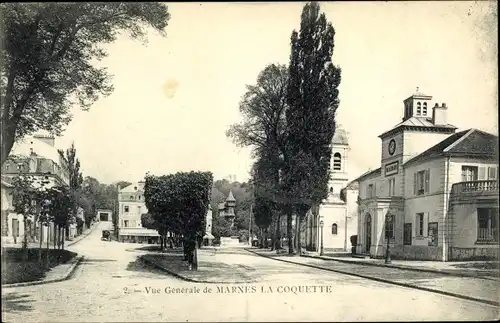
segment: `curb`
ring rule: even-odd
[[[140,260],[153,266],[156,268],[166,272],[175,277],[188,282],[194,283],[213,284],[239,284],[239,282],[222,282],[208,281],[198,280],[186,277],[175,272],[159,264],[144,257],[146,255],[143,255],[138,257]],[[247,282],[240,282],[241,284],[244,283],[249,283]]]
[[[375,281],[388,284],[414,289],[435,293],[453,297],[482,303],[499,307],[500,303],[499,302],[458,294],[425,287],[404,283],[392,281],[384,279],[353,273],[322,267],[308,264],[304,264],[298,263],[291,261],[268,256],[246,249],[249,252],[253,253],[262,257],[274,260],[297,265],[302,266],[343,274],[357,277]]]
[[[85,233],[80,236],[81,238],[75,241],[71,241],[65,245],[65,247],[69,247],[81,241],[89,235],[96,229],[97,225],[94,225]]]
[[[482,276],[478,276],[473,274],[468,274],[457,272],[459,273],[453,273],[445,271],[441,271],[432,269],[422,268],[417,268],[408,266],[389,264],[390,265],[374,263],[348,260],[324,257],[323,256],[307,255],[301,255],[302,257],[320,259],[324,260],[341,262],[359,265],[363,265],[379,267],[393,268],[412,271],[434,273],[452,276],[458,277],[471,278],[475,278],[487,280],[498,281],[498,279],[490,278]]]
[[[71,279],[75,272],[77,268],[81,263],[84,259],[84,256],[77,257],[77,256],[73,259],[78,258],[69,268],[63,277],[55,279],[47,280],[40,280],[28,282],[25,282],[9,284],[1,285],[1,289],[8,288],[21,287],[45,284],[59,282]]]

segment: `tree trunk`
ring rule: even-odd
[[[64,230],[65,232],[65,227],[62,228],[63,232],[62,236],[61,239],[62,237],[61,241],[62,239],[61,244],[61,249],[64,250],[65,244],[65,237]]]
[[[277,250],[281,249],[281,234],[280,230],[281,224],[281,215],[279,212],[277,216],[277,221],[275,231],[275,249]]]
[[[189,254],[188,243],[185,241],[184,240],[183,246],[183,250],[184,256],[183,260],[189,262]]]
[[[42,261],[42,252],[43,234],[43,225],[40,224],[40,228],[39,243],[39,248],[38,261],[41,265]]]
[[[192,251],[192,267],[191,267],[194,271],[198,270],[197,250],[198,249],[197,244],[195,241],[194,246],[194,247]]]
[[[293,215],[291,211],[288,211],[287,214],[287,231],[288,249],[288,254],[292,254],[294,253],[293,242],[293,233],[292,220]]]
[[[57,235],[58,229],[57,231],[58,226],[56,227],[55,225],[54,237],[53,241],[54,247],[55,250],[56,248],[56,243],[57,245],[58,250],[59,248],[59,241],[57,239]]]
[[[47,228],[48,228],[47,233],[46,251],[46,266],[48,269],[49,265],[49,242],[50,238],[49,240],[50,234],[50,225],[48,225]]]

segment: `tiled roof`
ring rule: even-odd
[[[475,129],[468,129],[470,130],[461,131],[452,135],[430,148],[406,162],[405,165],[441,155],[468,156],[494,157],[498,156],[498,137],[494,135]]]
[[[382,137],[387,134],[390,133],[399,128],[406,127],[412,128],[412,127],[442,129],[449,129],[450,131],[456,129],[456,127],[450,124],[442,125],[437,126],[433,124],[432,119],[433,118],[425,117],[411,117],[398,124],[390,130],[386,131],[378,137]]]
[[[374,170],[370,170],[361,175],[357,178],[350,182],[352,183],[357,182],[363,178],[373,175],[380,175],[381,173],[381,167],[378,168]]]

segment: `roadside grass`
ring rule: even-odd
[[[49,251],[48,264],[46,258],[47,250],[42,248],[41,253],[42,262],[37,261],[40,250],[37,248],[28,248],[27,253],[27,259],[25,260],[25,251],[21,248],[2,248],[1,263],[1,285],[7,284],[36,281],[43,279],[48,271],[52,268],[60,264],[64,264],[77,256],[77,253],[66,250],[50,249]]]

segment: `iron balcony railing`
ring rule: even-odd
[[[489,191],[494,192],[498,192],[498,180],[482,180],[480,181],[471,181],[461,182],[453,184],[451,192],[453,194],[457,194],[473,192],[487,192]]]

